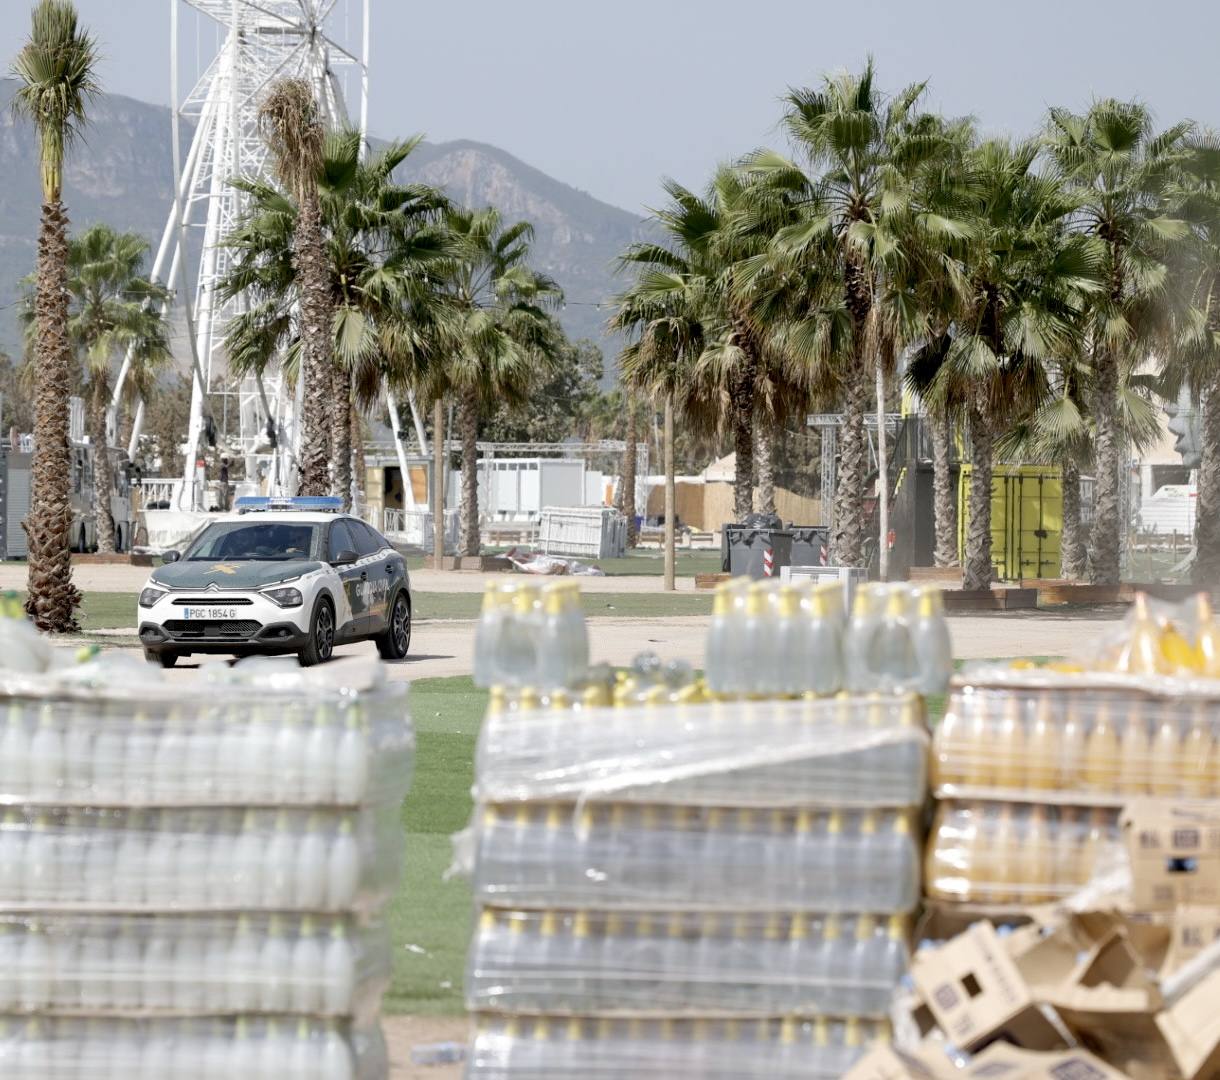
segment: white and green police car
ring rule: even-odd
[[[303,665],[328,661],[336,645],[372,639],[385,659],[405,658],[410,644],[412,603],[406,562],[381,534],[359,519],[342,514],[339,498],[238,498],[235,513],[221,516],[201,530],[183,551],[167,551],[138,597],[138,633],[148,659],[171,668],[180,657],[201,653],[240,655],[297,653]]]

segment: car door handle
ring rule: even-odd
[[[385,568],[388,575],[392,576],[395,572],[395,568],[393,564],[387,564]]]
[[[367,582],[368,578],[367,571],[362,571],[360,575],[360,580],[363,582]]]

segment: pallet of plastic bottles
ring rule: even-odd
[[[843,1014],[882,1017],[888,1012],[893,989],[908,968],[908,923],[904,916],[665,912],[531,911],[484,908],[472,943],[465,983],[468,1010],[586,1016],[632,1014],[774,1016]]]
[[[673,1077],[694,1076],[719,1080],[837,1080],[875,1044],[889,1038],[888,1023],[851,1018],[841,1019],[641,1019],[480,1016],[476,1030],[466,1080],[490,1080],[503,1077],[590,1077],[621,1080],[643,1076]]]
[[[404,842],[394,807],[372,808],[362,810],[106,809],[59,810],[10,808],[0,818],[0,912],[126,912],[130,913],[256,911],[321,912],[372,911],[389,897],[401,873]]]
[[[711,701],[653,706],[569,709],[569,697],[522,702],[520,696],[493,692],[476,753],[476,797],[490,801],[565,799],[596,793],[622,801],[699,805],[909,807],[919,806],[926,795],[928,738],[921,699],[911,694],[852,696],[828,699]]]
[[[932,740],[932,783],[937,797],[1004,799],[1119,807],[1134,797],[1149,795],[1195,798],[1220,798],[1220,682],[1089,673],[1023,672],[992,669],[955,680],[946,713]]]
[[[0,1075],[13,1080],[68,1080],[121,1077],[137,1080],[236,1080],[248,1077],[274,1077],[278,1080],[383,1080],[388,1074],[388,1060],[380,1029],[355,1027],[344,1023],[283,1016],[226,1019],[212,1018],[181,1020],[93,1020],[66,1018],[0,1017]]]
[[[0,1014],[33,1013],[66,1016],[188,1016],[201,1014],[290,1013],[321,1017],[373,1019],[390,976],[390,941],[383,923],[361,923],[348,916],[255,915],[198,917],[97,915],[93,916],[43,916],[35,918],[9,917],[0,922]]]
[[[569,579],[544,582],[526,580],[487,584],[475,638],[473,680],[476,686],[487,688],[494,686],[554,688],[571,686],[585,675],[589,659],[588,637],[578,582]]]
[[[407,685],[373,682],[358,690],[273,666],[240,677],[216,674],[192,701],[176,686],[138,672],[135,681],[112,682],[108,665],[90,679],[88,666],[48,676],[4,674],[0,681],[0,804],[103,807],[254,806],[356,807],[373,803],[400,803],[410,783],[414,742],[407,716]]]
[[[978,801],[945,801],[938,804],[935,821],[928,840],[925,869],[925,890],[932,898],[994,905],[1007,910],[1061,899],[1075,893],[1114,863],[1121,841],[1117,808]]]
[[[841,584],[804,585],[736,578],[719,586],[715,596],[704,667],[711,692],[724,696],[827,695],[840,691],[940,693],[952,672],[952,649],[939,589],[899,585],[866,585],[857,591],[850,617],[845,617]]]
[[[900,913],[912,910],[919,900],[921,850],[911,810],[770,810],[589,802],[581,804],[555,803],[485,804],[477,809],[468,851],[476,901],[494,906],[515,907],[797,911]]]

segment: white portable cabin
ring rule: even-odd
[[[586,501],[586,463],[579,459],[532,458],[505,458],[480,458],[478,465],[479,497],[480,514],[487,520],[504,521],[519,519],[536,519],[545,506],[583,506]],[[451,507],[461,506],[461,471],[453,470],[446,493],[446,505]]]

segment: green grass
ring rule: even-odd
[[[451,858],[451,835],[466,826],[470,815],[474,748],[486,701],[486,693],[475,688],[468,677],[417,680],[411,686],[411,710],[417,736],[417,754],[414,781],[403,811],[407,856],[405,881],[389,907],[387,916],[394,950],[394,977],[385,1001],[386,1011],[419,1014],[459,1014],[463,1012],[462,975],[471,927],[471,897],[465,879],[442,880]]]
[[[633,551],[623,557],[597,560],[585,560],[599,567],[608,576],[659,576],[663,574],[664,564],[662,552],[656,549],[642,549]],[[678,577],[688,577],[700,574],[720,572],[721,558],[719,550],[676,551],[675,570]],[[409,571],[431,569],[432,557],[423,555],[407,555],[406,559]],[[501,554],[507,548],[484,547],[484,554]]]

